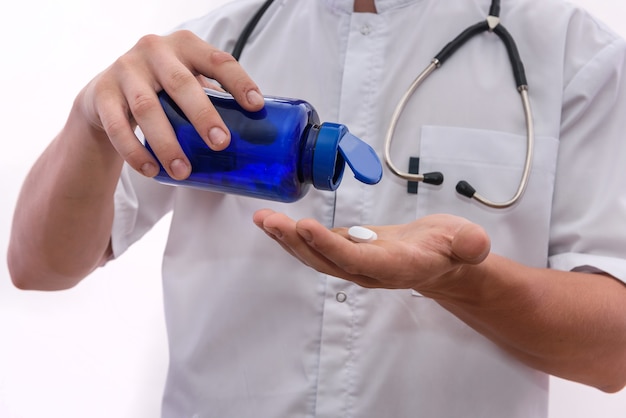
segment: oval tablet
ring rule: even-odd
[[[348,232],[350,239],[356,242],[369,242],[377,239],[377,234],[373,231],[367,228],[360,226],[353,226],[348,229]]]

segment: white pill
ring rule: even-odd
[[[353,226],[348,229],[348,233],[351,240],[362,243],[363,242],[369,242],[377,239],[377,234],[373,231],[367,228],[360,226]]]

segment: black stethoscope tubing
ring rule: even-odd
[[[242,51],[255,28],[262,17],[274,0],[266,0],[263,4],[252,17],[248,22],[240,34],[231,53],[233,57],[237,60],[240,58]]]

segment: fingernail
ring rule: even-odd
[[[214,128],[210,129],[208,138],[211,143],[215,146],[218,147],[224,143],[227,139],[227,135],[222,129],[217,127],[212,127]]]
[[[265,104],[264,103],[264,99],[262,95],[258,92],[255,90],[252,90],[248,91],[246,96],[248,101],[251,105],[257,106]]]
[[[313,237],[310,231],[305,229],[298,229],[297,231],[301,238],[303,238],[306,242],[310,243],[313,241]]]
[[[142,165],[140,169],[143,175],[149,177],[153,177],[157,174],[158,170],[154,164],[150,163],[146,163]]]
[[[266,227],[265,230],[268,233],[272,236],[278,239],[282,238],[282,233],[279,229],[268,227]]]
[[[170,164],[170,169],[175,179],[184,179],[188,177],[190,169],[186,163],[181,159],[174,159]]]

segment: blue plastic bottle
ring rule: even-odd
[[[181,147],[190,160],[192,171],[187,179],[180,181],[172,179],[161,166],[156,179],[160,182],[284,202],[293,202],[304,196],[311,185],[320,190],[335,190],[340,185],[346,162],[350,166],[357,179],[367,184],[374,184],[380,181],[382,174],[382,164],[373,149],[350,133],[344,125],[329,123],[320,124],[317,111],[306,101],[269,97],[265,97],[265,107],[257,112],[249,112],[240,107],[230,95],[206,89],[208,96],[231,132],[231,144],[223,151],[213,151],[204,142],[179,108],[168,95],[162,92],[159,96],[163,108],[173,127]],[[147,138],[146,147],[152,152]]]

